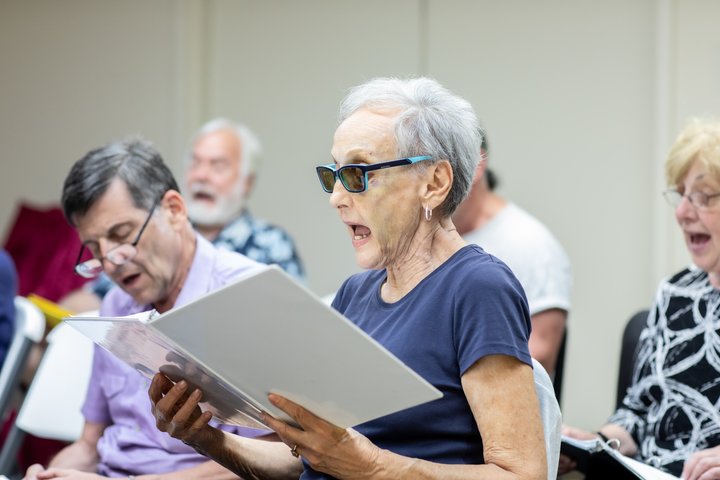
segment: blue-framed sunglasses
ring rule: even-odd
[[[353,193],[361,193],[367,189],[368,181],[368,177],[367,173],[371,171],[413,164],[422,161],[431,159],[431,156],[416,156],[372,164],[350,164],[337,168],[335,164],[330,164],[316,167],[316,171],[324,192],[332,193],[336,180],[339,178],[342,184],[347,191]]]

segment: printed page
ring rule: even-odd
[[[625,456],[618,454],[620,460],[644,479],[647,480],[680,480],[679,478],[646,464]]]

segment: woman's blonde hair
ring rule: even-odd
[[[682,131],[671,148],[665,164],[666,179],[668,186],[675,187],[679,186],[696,160],[715,178],[720,180],[720,121],[716,120],[693,119]]]

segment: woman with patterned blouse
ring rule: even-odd
[[[641,334],[632,380],[621,406],[596,435],[566,427],[565,435],[583,439],[599,436],[619,439],[621,453],[631,456],[686,480],[720,479],[720,122],[704,122],[696,120],[684,129],[673,146],[666,162],[666,177],[669,188],[664,195],[675,208],[675,216],[684,236],[693,265],[663,281],[659,288],[645,328]],[[560,471],[572,470],[574,463],[566,457],[561,457]]]

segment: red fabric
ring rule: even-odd
[[[42,438],[31,435],[26,435],[18,453],[18,467],[20,472],[24,472],[33,464],[38,463],[47,466],[52,458],[56,456],[63,448],[70,444],[56,440]]]
[[[5,248],[14,260],[19,279],[18,294],[24,296],[32,293],[53,301],[58,301],[67,294],[83,285],[88,280],[75,274],[73,269],[81,244],[75,229],[69,225],[59,207],[53,206],[43,209],[21,203],[5,243]]]
[[[76,231],[65,219],[61,209],[54,205],[43,209],[23,203],[19,207],[5,242],[5,248],[13,259],[18,273],[18,294],[24,296],[33,293],[55,302],[82,285],[89,280],[74,274],[74,266],[81,244]],[[36,463],[47,465],[48,461],[64,447],[67,443],[26,435],[18,453],[19,470],[24,472],[29,465]],[[14,414],[6,420],[0,433],[0,445],[14,420]]]
[[[69,443],[37,437],[27,433],[23,438],[16,457],[18,471],[24,473],[32,464],[39,463],[47,467],[50,460]],[[17,413],[16,411],[11,411],[0,429],[0,446],[1,448],[14,423]]]

